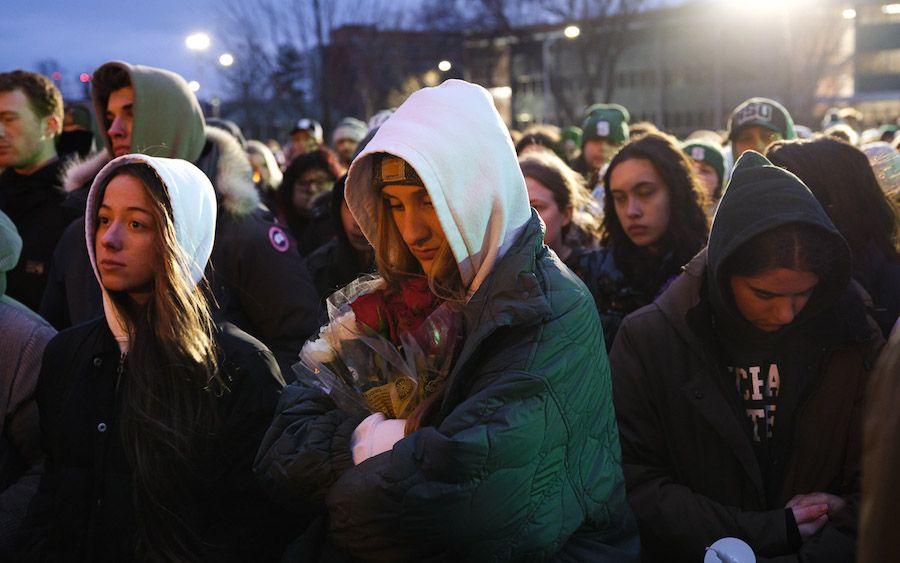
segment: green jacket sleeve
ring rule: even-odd
[[[550,554],[560,546],[542,545],[541,538],[520,536],[529,521],[546,517],[549,525],[555,518],[539,512],[552,510],[543,501],[544,495],[557,495],[560,504],[572,498],[563,491],[569,485],[563,482],[564,445],[547,452],[544,447],[549,442],[560,443],[554,436],[564,432],[562,417],[545,382],[524,372],[507,373],[459,405],[439,427],[425,427],[403,439],[391,451],[374,457],[343,473],[327,496],[333,542],[354,554],[375,560],[412,560],[445,552],[466,560],[521,557],[544,549]],[[556,521],[557,529],[547,530],[548,543],[555,541],[560,523]],[[546,455],[556,458],[553,464],[544,463]]]

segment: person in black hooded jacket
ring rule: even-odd
[[[802,181],[751,150],[739,159],[712,226],[708,247],[694,258],[680,277],[654,302],[625,318],[611,354],[615,399],[629,499],[640,526],[644,561],[700,561],[706,547],[721,537],[732,536],[748,541],[761,561],[848,562],[854,560],[863,395],[868,374],[883,342],[876,324],[867,316],[857,287],[851,284],[849,247]]]
[[[324,302],[331,294],[366,273],[374,272],[374,251],[350,211],[344,196],[346,174],[335,183],[330,195],[330,217],[336,236],[313,252],[307,259],[307,264],[322,302],[320,313],[325,311]]]

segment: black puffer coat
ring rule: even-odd
[[[120,405],[115,393],[121,354],[104,318],[60,332],[47,346],[38,385],[37,396],[47,468],[23,529],[23,560],[104,561],[128,561],[134,559],[137,518],[133,505],[132,474],[120,436],[119,419]],[[257,446],[272,416],[283,383],[271,354],[258,342],[231,325],[223,325],[217,335],[224,378],[231,389],[217,402],[220,426],[207,459],[202,460],[192,482],[194,494],[184,503],[193,509],[191,527],[210,547],[203,559],[213,561],[256,561],[277,560],[290,533],[285,533],[284,514],[261,494],[250,468]],[[128,363],[124,361],[122,377],[128,378]]]

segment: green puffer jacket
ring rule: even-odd
[[[277,416],[262,443],[255,471],[272,496],[302,512],[326,509],[328,526],[303,536],[293,555],[334,559],[336,551],[371,560],[532,560],[637,561],[639,548],[636,527],[625,501],[617,428],[613,411],[609,368],[595,306],[585,286],[543,246],[542,226],[534,212],[531,221],[462,311],[468,334],[450,378],[438,425],[424,427],[396,443],[393,449],[354,466],[348,441],[359,420],[337,410],[329,398],[301,381],[284,389]]]

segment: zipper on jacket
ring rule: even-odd
[[[114,391],[114,408],[118,401],[119,391],[122,378],[124,372],[124,368],[126,356],[126,353],[122,352],[120,356],[117,368],[117,374],[115,386]]]

